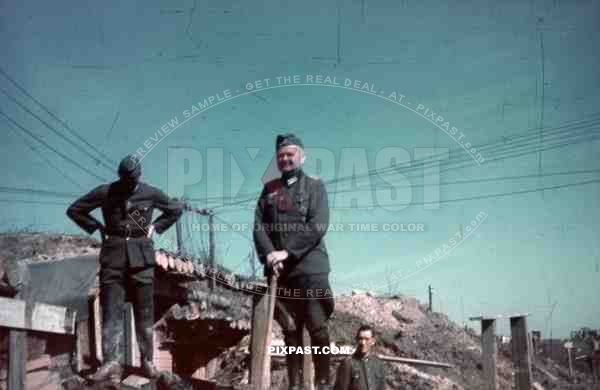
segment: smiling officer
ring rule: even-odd
[[[327,323],[334,309],[334,301],[329,282],[330,265],[324,239],[329,219],[329,209],[326,189],[324,184],[320,179],[307,176],[302,169],[305,159],[302,141],[293,133],[278,135],[276,142],[276,158],[281,177],[266,184],[258,202],[255,215],[254,240],[259,259],[265,266],[265,274],[275,272],[278,276],[279,291],[299,291],[299,297],[277,297],[278,301],[292,317],[296,328],[284,330],[285,345],[297,347],[302,346],[302,332],[305,325],[309,333],[312,346],[324,347],[330,345]],[[318,390],[329,388],[330,354],[313,354],[315,369],[315,378]],[[300,373],[302,365],[302,355],[296,354],[286,355],[290,389],[300,389]],[[318,300],[316,292],[321,292]]]

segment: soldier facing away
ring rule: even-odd
[[[383,363],[378,357],[371,353],[371,349],[375,343],[375,339],[372,328],[367,325],[363,325],[358,330],[356,335],[357,349],[353,355],[341,363],[338,369],[334,390],[385,390],[385,377]]]
[[[126,299],[132,300],[133,305],[136,331],[144,373],[151,378],[157,378],[159,374],[153,363],[153,337],[152,328],[154,321],[154,269],[156,262],[152,238],[154,232],[161,234],[174,224],[182,214],[183,208],[181,204],[170,200],[166,194],[159,189],[141,181],[141,166],[133,154],[122,159],[118,169],[119,180],[99,186],[77,200],[68,208],[67,215],[78,225],[90,235],[99,230],[102,237],[102,245],[99,258],[100,266],[100,302],[102,309],[102,346],[104,363],[90,379],[95,380],[120,380],[122,373],[123,329],[123,309]],[[89,213],[97,208],[101,208],[105,224],[103,225]],[[161,210],[162,214],[152,222],[154,208]]]
[[[329,209],[326,189],[324,183],[319,179],[306,176],[302,169],[305,159],[302,141],[292,133],[277,136],[276,143],[277,165],[282,177],[266,183],[259,199],[255,214],[254,240],[259,260],[265,265],[265,272],[268,276],[273,272],[278,275],[278,291],[291,291],[298,292],[289,297],[278,294],[278,306],[290,314],[294,326],[284,329],[284,340],[287,346],[302,347],[302,332],[305,325],[310,335],[311,345],[322,348],[330,345],[330,340],[327,323],[334,309],[334,301],[329,282],[330,264],[324,241],[326,229],[318,228],[329,224]],[[318,390],[329,388],[330,354],[313,354],[315,370],[315,379]],[[289,388],[296,390],[301,388],[300,375],[302,364],[302,354],[287,354],[286,359],[288,371]],[[316,290],[320,292],[320,298],[317,298]]]

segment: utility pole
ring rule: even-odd
[[[463,331],[463,342],[466,342],[466,335],[467,327],[465,319],[464,306],[463,297],[462,295],[460,299],[461,311],[461,316],[464,333]]]
[[[553,337],[553,330],[552,319],[554,310],[558,302],[556,300],[552,305],[550,313],[550,358],[553,359],[554,357]]]
[[[539,17],[536,24],[536,28],[539,33],[540,50],[541,64],[541,98],[540,105],[539,130],[539,138],[540,150],[538,153],[538,175],[541,175],[542,169],[542,157],[543,137],[544,120],[545,102],[545,59],[543,39],[543,26],[544,19],[543,17]],[[544,199],[544,191],[541,191],[541,198]],[[536,100],[537,98],[537,90],[536,92]]]
[[[429,302],[428,311],[430,312],[434,311],[432,309],[432,294],[433,290],[430,284],[428,287],[428,298]]]
[[[198,214],[204,216],[209,216],[209,246],[208,261],[212,271],[214,270],[215,264],[215,258],[214,225],[214,210],[205,208],[194,208],[190,203],[185,203],[184,209]],[[211,276],[209,279],[209,286],[212,291],[215,285],[215,281]]]
[[[177,251],[177,255],[180,256],[184,256],[183,238],[182,235],[182,225],[181,218],[179,218],[176,223],[176,231]],[[184,210],[186,210],[186,204],[184,201]]]
[[[215,270],[215,260],[214,225],[214,213],[210,211],[209,216],[209,265],[211,270]],[[215,284],[215,279],[211,277],[209,280],[209,286],[211,291],[214,290]]]

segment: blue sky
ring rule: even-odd
[[[488,216],[448,255],[391,287],[393,291],[413,294],[425,301],[429,283],[434,287],[434,305],[457,321],[482,313],[529,312],[531,328],[560,337],[581,326],[599,327],[598,183],[520,194],[511,193],[597,179],[597,171],[574,175],[575,171],[600,169],[595,140],[573,137],[574,131],[593,133],[600,94],[600,58],[593,38],[598,35],[598,4],[592,1],[562,2],[422,1],[256,2],[250,5],[234,1],[152,1],[138,2],[52,2],[3,2],[0,23],[3,52],[2,70],[78,134],[115,161],[139,149],[173,118],[185,121],[184,111],[228,89],[231,98],[200,113],[172,131],[143,158],[144,179],[174,194],[180,190],[199,207],[217,206],[217,217],[229,223],[252,223],[253,209],[215,202],[221,196],[249,199],[261,189],[261,180],[273,157],[275,135],[292,127],[308,147],[306,171],[330,179],[379,166],[378,151],[392,147],[405,149],[412,165],[404,171],[411,188],[398,191],[400,197],[412,196],[412,205],[397,212],[383,209],[378,201],[372,210],[334,207],[356,198],[359,206],[388,192],[342,191],[345,181],[330,185],[331,222],[345,224],[345,231],[331,231],[326,237],[339,294],[357,285],[377,287],[384,293],[390,272],[410,270],[483,212]],[[80,194],[101,182],[79,167],[111,180],[115,173],[95,163],[87,147],[4,77],[0,75],[0,87],[79,146],[66,142],[1,93],[1,111],[76,162],[77,167],[45,148],[2,118],[4,141],[0,146],[4,186]],[[65,216],[63,203],[74,199],[4,191],[0,219],[6,228],[28,228],[75,233],[79,231]],[[468,182],[440,187],[439,198],[443,200],[464,199],[425,209],[422,184],[439,177],[418,167],[414,148],[447,149],[449,165],[441,165],[440,183]],[[377,92],[371,95],[355,88],[308,85],[285,86],[244,94],[247,84],[266,79],[275,87],[278,77],[297,76],[303,85],[309,75],[364,82]],[[217,232],[217,255],[225,265],[248,273],[248,265],[242,262],[249,248],[249,232]],[[571,143],[542,153],[541,172],[570,174],[493,182],[488,178],[538,174],[539,157],[534,135],[542,123],[546,127],[563,126],[543,140],[545,146]],[[422,223],[424,232],[349,232],[349,223]],[[431,122],[418,104],[432,110],[465,136],[459,140]],[[173,160],[186,155],[195,158],[187,171]],[[386,184],[378,177],[356,182],[360,187]],[[513,134],[531,137],[505,145],[498,141]],[[481,164],[462,146],[468,143],[485,159]],[[202,238],[197,231],[186,242],[191,251]],[[386,99],[393,92],[404,95],[402,105]],[[195,181],[185,187],[173,187],[189,178]],[[503,193],[508,195],[478,199],[473,197]],[[568,124],[574,121],[588,121],[580,128]],[[18,202],[14,200],[56,202],[60,204]],[[402,176],[387,178],[398,185]],[[186,216],[185,223],[203,222]],[[550,327],[550,307],[556,303]]]

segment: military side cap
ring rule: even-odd
[[[119,176],[136,178],[141,175],[141,165],[138,161],[137,155],[129,155],[122,159],[119,165],[118,172]]]
[[[277,150],[282,147],[291,145],[295,145],[304,148],[303,144],[300,138],[295,135],[296,134],[291,133],[287,133],[287,134],[278,135],[276,141],[276,148]]]

